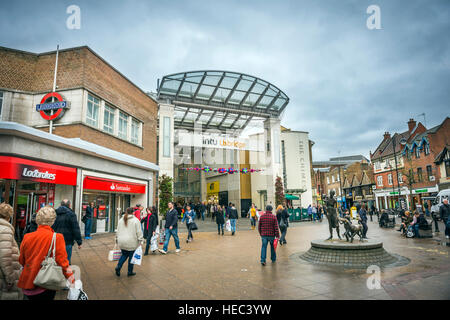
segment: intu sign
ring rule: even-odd
[[[256,139],[243,138],[239,137],[232,137],[224,135],[212,134],[199,134],[187,132],[179,132],[178,137],[178,145],[182,146],[195,147],[207,148],[226,149],[243,150],[256,151],[264,151],[264,146],[263,142]]]

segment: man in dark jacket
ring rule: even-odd
[[[66,250],[68,258],[69,264],[71,264],[72,248],[76,240],[79,249],[81,249],[82,243],[81,234],[79,226],[76,215],[70,208],[70,200],[64,199],[61,203],[60,207],[56,209],[56,214],[57,216],[52,228],[55,232],[63,234],[66,246]]]
[[[236,231],[236,221],[238,218],[238,213],[237,209],[236,209],[234,204],[231,204],[228,215],[230,220],[231,226],[232,235],[234,235]]]
[[[94,215],[94,203],[92,202],[87,206],[85,216],[85,239],[91,239],[91,235],[92,219]]]
[[[367,214],[364,203],[361,207],[361,208],[359,211],[359,216],[361,220],[361,223],[363,227],[362,236],[363,239],[367,239],[366,235],[368,230],[367,221]]]
[[[439,213],[440,217],[444,223],[445,227],[445,235],[448,240],[450,237],[450,206],[448,203],[448,199],[444,199],[442,204],[439,210]]]
[[[179,240],[177,232],[178,232],[178,228],[177,224],[178,218],[176,209],[174,207],[174,203],[170,201],[168,205],[169,209],[166,215],[165,230],[165,240],[163,249],[159,249],[160,253],[166,254],[167,252],[170,239],[170,236],[173,236],[176,248],[176,253],[180,252],[180,249]]]

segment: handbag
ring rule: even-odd
[[[116,242],[114,247],[113,250],[110,250],[108,256],[108,260],[111,261],[115,261],[119,260],[122,254],[121,250],[119,248],[118,250],[117,242]]]
[[[52,241],[47,255],[44,259],[41,264],[41,268],[38,273],[33,283],[36,286],[44,288],[50,290],[59,290],[63,289],[67,287],[66,283],[66,279],[62,271],[62,267],[57,264],[55,259],[56,247],[56,233],[53,233]],[[49,256],[52,252],[52,257]]]
[[[195,222],[191,222],[189,225],[189,227],[191,231],[193,230],[197,230],[198,228],[198,227]]]
[[[285,219],[282,218],[280,221],[279,227],[281,231],[282,230],[283,230],[287,228],[287,224],[285,220]]]
[[[81,220],[85,225],[87,221],[87,219],[88,219],[86,215],[84,215]]]

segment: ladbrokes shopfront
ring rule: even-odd
[[[16,229],[16,234],[19,240],[21,240],[24,229],[31,218],[32,214],[37,212],[40,208],[46,205],[57,206],[64,199],[68,199],[74,202],[75,196],[75,187],[77,184],[77,168],[69,167],[17,157],[9,156],[0,156],[0,202],[7,202],[13,206],[14,210],[14,214],[12,222]]]

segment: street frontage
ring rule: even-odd
[[[194,232],[194,241],[186,243],[187,233],[184,224],[179,223],[179,231],[181,250],[178,254],[171,240],[168,255],[163,255],[158,252],[144,256],[141,266],[135,266],[136,277],[127,277],[126,273],[118,277],[113,273],[117,262],[108,261],[108,253],[114,246],[114,234],[101,234],[93,236],[91,240],[84,240],[82,250],[74,249],[71,263],[80,267],[83,287],[90,299],[135,300],[157,299],[222,300],[274,300],[361,299],[365,300],[428,299],[450,299],[450,270],[449,247],[442,232],[429,239],[406,238],[394,229],[383,229],[379,227],[375,217],[373,222],[368,222],[368,238],[383,241],[384,248],[391,253],[410,259],[410,263],[404,266],[383,269],[380,275],[381,289],[369,289],[368,280],[373,274],[366,271],[317,266],[302,261],[298,256],[310,248],[310,240],[328,238],[328,224],[326,220],[322,222],[301,222],[291,223],[286,236],[287,245],[278,246],[276,263],[263,266],[259,263],[261,243],[257,230],[252,230],[248,219],[239,219],[236,235],[232,236],[230,232],[225,232],[224,236],[217,234],[217,225],[209,219],[196,221],[200,230]],[[56,298],[62,300],[67,299],[67,291],[59,291]]]

